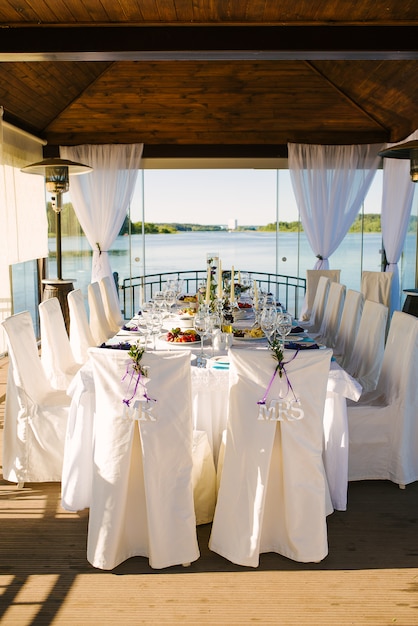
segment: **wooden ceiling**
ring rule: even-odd
[[[230,156],[285,156],[287,142],[330,144],[397,142],[418,129],[418,0],[15,0],[2,0],[0,7],[0,104],[4,109],[4,119],[44,139],[53,150],[55,146],[91,143],[144,143],[147,155]]]

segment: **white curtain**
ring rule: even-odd
[[[410,166],[410,159],[383,158],[383,187],[381,217],[382,238],[388,264],[385,271],[393,272],[393,276],[391,288],[391,313],[400,309],[400,285],[398,264],[404,244],[409,222],[415,189],[418,185],[412,182],[409,174]],[[400,143],[418,139],[418,129],[415,132]],[[386,144],[390,147],[397,144]],[[413,284],[406,287],[412,288]]]
[[[289,168],[294,191],[301,217],[301,221],[311,247],[318,260],[313,269],[329,269],[328,257],[337,249],[354,220],[359,210],[380,162],[378,155],[381,145],[354,145],[340,146],[297,144],[289,143],[288,149]]]
[[[1,238],[0,253],[0,321],[13,314],[12,299],[12,289],[10,277],[10,266],[16,264],[48,256],[48,226],[47,222],[45,184],[43,177],[22,173],[20,168],[43,159],[43,141],[3,121],[3,109],[0,105],[0,234]],[[0,332],[0,355],[7,350],[6,335],[1,327]]]
[[[43,157],[43,141],[32,136],[9,124],[2,121],[2,110],[0,106],[0,140],[1,150],[0,173],[0,213],[2,242],[0,248],[0,261],[6,264],[10,265],[48,256],[48,226],[47,222],[45,182],[43,177],[21,173],[21,168],[34,162],[41,161]]]
[[[60,157],[91,166],[94,170],[88,174],[70,177],[70,193],[74,209],[85,234],[93,250],[92,273],[91,281],[95,282],[106,276],[112,275],[108,252],[123,224],[134,190],[143,151],[143,144],[116,145],[92,145],[64,146],[60,147]]]

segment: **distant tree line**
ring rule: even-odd
[[[224,226],[183,223],[162,223],[144,222],[144,234],[155,234],[198,231],[224,231],[228,229]],[[63,236],[81,236],[83,232],[71,203],[65,203],[62,208],[61,217],[61,227]],[[349,230],[349,233],[366,232],[364,233],[381,232],[381,214],[372,214],[358,215]],[[136,234],[142,234],[142,222],[131,222],[127,215],[119,234],[124,235],[129,233]],[[303,232],[303,227],[300,221],[285,222],[279,220],[279,232]],[[267,232],[276,231],[276,221],[263,226],[238,226],[237,231],[254,231]],[[48,233],[55,235],[55,214],[52,208],[51,202],[47,202]],[[417,216],[411,216],[408,232],[417,232]]]

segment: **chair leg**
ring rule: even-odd
[[[23,489],[24,485],[24,482],[19,482],[17,485],[17,489],[19,490]]]

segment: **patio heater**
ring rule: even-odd
[[[414,140],[395,145],[379,152],[379,156],[389,158],[406,159],[410,159],[410,174],[412,182],[417,183],[418,181],[418,140]],[[418,230],[417,230],[416,253],[416,266],[415,289],[405,289],[403,290],[406,295],[406,299],[402,310],[405,312],[418,317]]]
[[[56,233],[56,253],[57,277],[52,279],[43,279],[42,282],[44,286],[43,293],[43,300],[53,297],[57,297],[60,303],[62,309],[67,330],[69,330],[69,314],[67,298],[67,294],[74,289],[73,285],[74,279],[63,279],[62,272],[61,231],[62,194],[69,190],[69,176],[89,173],[93,169],[89,166],[58,158],[51,158],[32,164],[28,165],[20,170],[24,173],[41,175],[45,177],[46,188],[49,193],[53,194],[51,198],[52,206],[55,213]]]
[[[411,181],[415,183],[418,182],[418,140],[414,140],[395,145],[379,152],[379,156],[389,158],[406,159],[410,159],[410,171]]]

